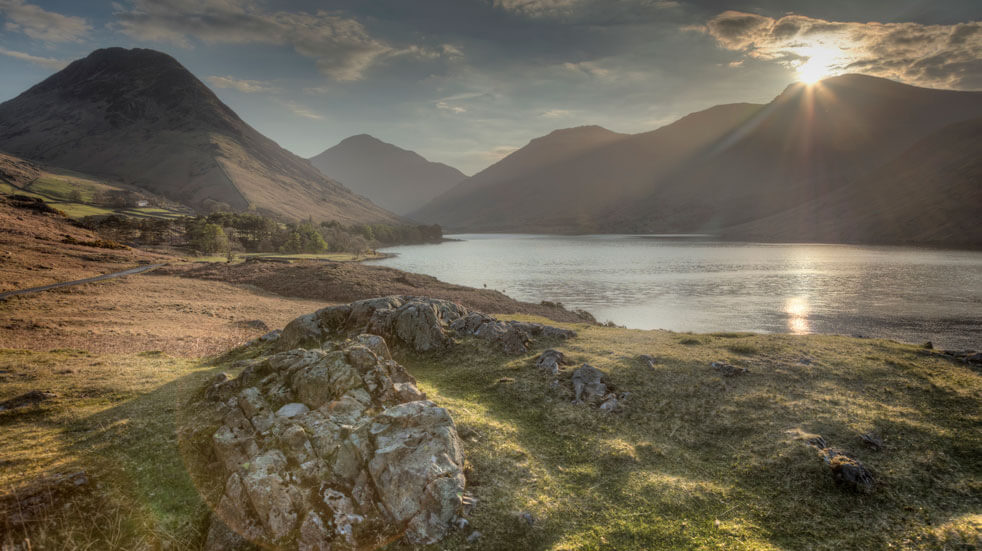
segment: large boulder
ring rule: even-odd
[[[252,543],[264,548],[321,549],[370,549],[402,537],[414,545],[430,544],[442,539],[461,509],[465,483],[462,448],[454,423],[448,412],[425,398],[403,367],[391,359],[387,345],[380,336],[364,334],[340,343],[316,344],[325,348],[287,350],[252,361],[237,378],[217,377],[202,396],[222,415],[222,423],[212,436],[212,447],[219,463],[217,475],[224,485],[205,544],[211,550],[237,548]],[[319,315],[305,318],[283,334],[307,340],[321,322]],[[302,336],[300,326],[312,332]]]
[[[454,344],[454,337],[472,337],[492,344],[508,354],[517,355],[528,352],[535,337],[550,339],[563,339],[575,336],[573,331],[536,323],[513,321],[502,321],[483,313],[468,311],[465,307],[450,301],[425,297],[391,296],[359,301],[350,304],[328,307],[299,318],[288,324],[276,342],[276,349],[285,351],[299,347],[315,347],[328,340],[363,333],[369,333],[385,337],[391,344],[405,347],[419,353],[425,353],[446,350]]]

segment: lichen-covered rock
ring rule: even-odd
[[[392,296],[359,301],[346,305],[328,307],[297,319],[287,325],[276,342],[276,349],[284,351],[300,347],[316,347],[326,340],[366,333],[381,336],[393,343],[423,353],[445,350],[453,345],[455,337],[474,337],[497,346],[506,353],[514,355],[526,353],[530,348],[533,336],[551,339],[570,338],[576,335],[573,331],[535,323],[512,321],[503,321],[479,312],[470,312],[459,304],[446,300],[423,297]]]
[[[386,342],[377,335],[360,335],[341,343],[327,343],[332,350],[289,350],[250,362],[238,377],[210,381],[203,399],[222,411],[222,423],[212,436],[212,446],[221,466],[218,476],[225,484],[205,543],[208,550],[242,547],[247,541],[263,547],[317,550],[373,548],[403,536],[411,544],[430,544],[441,540],[461,509],[465,482],[462,449],[453,420],[446,410],[427,400],[405,368],[392,360]],[[308,336],[327,335],[326,331],[303,336],[297,328],[319,323],[317,314],[285,333],[309,343]],[[357,315],[370,320],[369,307],[359,307]],[[426,310],[418,310],[408,316],[430,317]],[[434,316],[449,314],[433,309]]]
[[[562,352],[552,349],[547,349],[536,360],[536,366],[540,369],[554,376],[558,375],[562,366],[567,364],[565,356]]]

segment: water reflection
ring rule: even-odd
[[[808,316],[810,312],[809,303],[807,297],[799,296],[787,299],[784,306],[784,311],[788,317],[787,321],[788,331],[794,334],[809,334],[811,331]]]
[[[521,301],[561,301],[567,308],[585,308],[601,321],[609,320],[632,328],[704,332],[733,331],[858,334],[916,342],[931,341],[944,348],[977,349],[982,331],[982,252],[832,245],[721,243],[712,241],[604,236],[466,235],[464,241],[386,249],[399,255],[374,263],[435,276],[447,282],[500,290]]]

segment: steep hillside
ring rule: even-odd
[[[397,221],[397,217],[322,175],[306,161],[286,151],[242,121],[201,82],[170,56],[153,50],[112,48],[97,50],[0,106],[0,148],[23,157],[133,184],[205,211],[221,203],[240,210],[252,208],[293,220],[309,217],[344,221]]]
[[[920,141],[893,160],[867,176],[826,196],[774,216],[726,229],[726,234],[736,238],[755,240],[770,239],[822,242],[943,245],[975,248],[982,247],[982,226],[978,224],[979,210],[982,205],[982,117],[948,126]]]
[[[403,149],[366,134],[361,134],[347,138],[335,146],[311,158],[310,162],[325,175],[337,180],[357,193],[365,196],[381,206],[399,214],[404,214],[417,209],[439,195],[447,191],[467,177],[458,170],[445,164],[429,161],[415,152]]]
[[[579,232],[701,232],[727,236],[725,230],[778,215],[838,193],[847,186],[856,185],[910,149],[907,155],[926,155],[926,150],[909,148],[950,124],[982,116],[982,93],[925,89],[867,76],[847,75],[828,79],[814,86],[792,85],[766,106],[741,104],[720,106],[696,113],[657,130],[574,151],[556,161],[524,165],[523,169],[494,178],[494,166],[440,197],[412,216],[459,230]],[[780,240],[786,238],[759,225],[753,231],[759,240]],[[940,182],[920,178],[910,185],[937,186]],[[513,155],[534,156],[528,147]],[[907,157],[910,166],[917,166],[922,160]],[[898,198],[914,205],[912,195]],[[893,240],[910,241],[899,233]],[[471,181],[483,175],[480,186]],[[910,228],[898,227],[901,234]]]

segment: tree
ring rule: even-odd
[[[80,203],[84,200],[81,193],[78,189],[72,189],[67,195],[67,200],[71,202]]]
[[[195,228],[189,232],[189,239],[192,247],[206,253],[213,253],[226,251],[229,247],[229,241],[222,227],[216,224],[206,223],[199,228]]]

